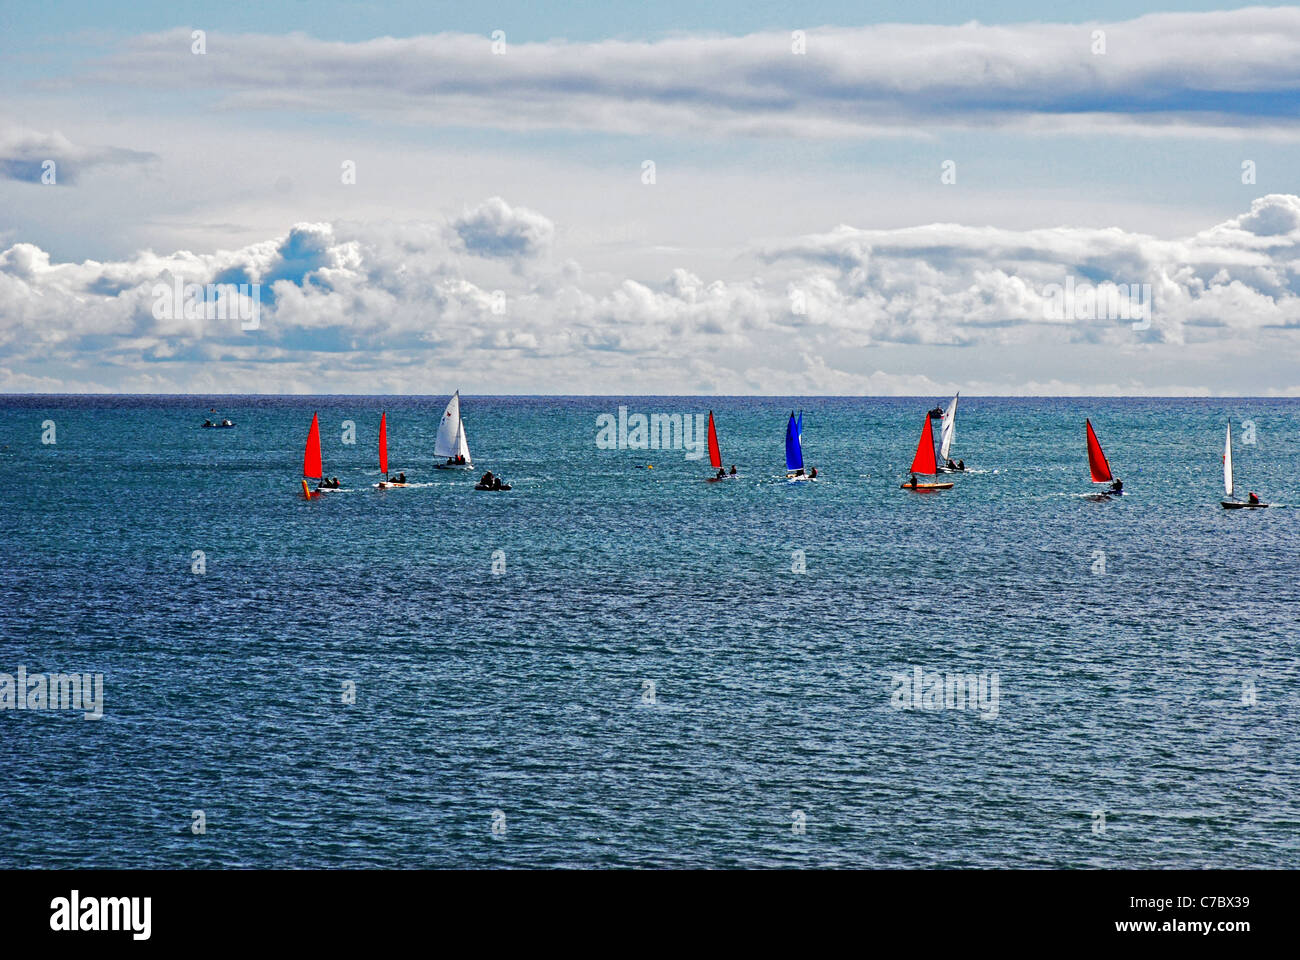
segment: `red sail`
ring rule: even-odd
[[[314,412],[305,450],[303,468],[303,477],[310,479],[321,479],[323,475],[321,449],[318,418]]]
[[[386,428],[386,413],[381,413],[381,421],[379,435],[379,457],[380,469],[387,476],[388,470],[388,458]]]
[[[720,452],[712,411],[710,410],[708,424],[708,449],[711,465],[715,468],[721,468],[722,464]]]
[[[921,474],[937,474],[937,467],[931,423],[927,412],[917,450],[911,466],[911,472]]]
[[[1094,482],[1108,482],[1113,479],[1109,465],[1089,420],[1086,420],[1087,446],[1088,458],[1091,477]]]

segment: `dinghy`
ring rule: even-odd
[[[460,415],[460,406],[458,390],[449,401],[441,419],[435,445],[435,457],[447,457],[446,462],[434,464],[437,469],[458,469],[467,470],[473,468],[472,462],[467,444],[463,421]]]
[[[380,469],[384,476],[384,480],[376,484],[376,489],[385,489],[395,487],[407,487],[407,483],[389,480],[388,456],[386,428],[386,412],[382,412],[381,417],[378,448]]]
[[[797,420],[792,410],[787,424],[786,435],[786,479],[791,482],[816,480],[816,476],[805,474],[801,443],[802,412]]]
[[[707,440],[710,463],[715,470],[721,471],[723,467],[717,435],[712,411],[709,411]],[[733,473],[729,475],[724,474],[720,476],[716,474],[707,478],[707,482],[713,483],[736,478],[737,474]]]
[[[900,488],[917,491],[927,491],[951,489],[955,485],[951,482],[937,482],[923,483],[915,479],[917,474],[932,475],[938,473],[931,420],[928,414],[924,420],[920,439],[911,467],[912,479],[901,484]]]
[[[1223,458],[1224,472],[1224,483],[1226,495],[1230,498],[1234,495],[1234,474],[1232,457],[1231,428],[1229,420],[1227,428]],[[1270,505],[1262,502],[1245,502],[1232,499],[1220,501],[1224,509],[1252,509],[1266,507]]]
[[[1115,496],[1122,495],[1122,482],[1113,477],[1108,461],[1103,452],[1089,419],[1086,419],[1087,452],[1091,479],[1095,483],[1112,483],[1112,488],[1106,492],[1105,496]]]
[[[302,490],[305,498],[310,499],[320,496],[322,491],[311,489],[307,480],[315,480],[320,483],[323,479],[323,469],[318,417],[314,412],[305,448],[303,468]]]
[[[937,466],[938,472],[964,472],[964,466],[951,469],[946,466],[950,458],[951,447],[955,437],[955,416],[957,409],[959,397],[958,393],[942,416],[940,432],[940,448]]]

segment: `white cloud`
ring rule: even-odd
[[[0,128],[0,178],[42,184],[65,185],[77,183],[82,173],[97,167],[145,164],[157,158],[154,154],[117,147],[75,144],[57,131],[46,132],[14,127]]]
[[[1035,390],[1094,392],[1195,392],[1205,387],[1181,379],[1147,382],[1140,369],[1160,346],[1229,345],[1216,360],[1246,371],[1293,347],[1300,332],[1300,196],[1272,194],[1253,201],[1250,211],[1188,237],[1168,241],[1117,229],[1054,228],[1020,231],[940,223],[895,230],[836,229],[738,252],[736,276],[707,280],[683,265],[655,284],[627,277],[589,278],[576,263],[551,264],[543,257],[555,228],[546,217],[496,198],[446,221],[302,223],[280,238],[211,253],[145,251],[123,261],[59,263],[34,244],[17,243],[0,253],[0,390],[60,382],[70,390],[87,381],[125,389],[191,390],[206,377],[230,391],[429,391],[428,376],[470,376],[486,390],[532,392],[778,392],[919,393],[946,393],[957,376],[995,392],[1024,392],[1024,366],[1009,358],[999,374],[978,348],[1038,350],[1029,378]],[[262,283],[261,329],[241,331],[239,321],[154,316],[154,286],[176,278],[193,283]],[[1149,330],[1135,330],[1127,320],[1044,317],[1048,286],[1071,277],[1078,283],[1151,284],[1156,300]],[[1089,387],[1070,371],[1069,354],[1101,351],[1117,365]],[[944,377],[927,372],[936,349],[953,350]],[[1295,385],[1277,377],[1257,387],[1287,393]]]
[[[738,36],[682,35],[651,42],[618,41],[509,44],[504,54],[494,56],[487,36],[448,34],[347,43],[322,41],[303,35],[208,35],[208,55],[193,56],[187,28],[136,38],[127,51],[96,68],[95,81],[221,92],[230,109],[285,108],[396,117],[411,123],[517,129],[566,128],[631,133],[776,136],[836,136],[869,132],[915,133],[917,129],[1021,124],[1031,129],[1121,127],[1144,132],[1260,128],[1300,132],[1293,104],[1300,85],[1300,9],[1253,8],[1220,12],[1152,14],[1115,23],[932,26],[888,24],[859,28],[808,28],[806,54],[794,55],[789,31]],[[1096,30],[1105,33],[1105,53],[1094,52]]]

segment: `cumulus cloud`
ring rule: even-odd
[[[520,43],[495,56],[487,36],[448,34],[349,43],[320,41],[306,36],[210,35],[208,56],[191,57],[188,29],[139,37],[127,52],[98,67],[98,81],[208,90],[226,94],[228,105],[242,109],[283,107],[402,116],[412,122],[521,129],[559,127],[625,132],[827,136],[921,127],[1026,124],[1039,128],[1119,123],[1148,131],[1162,129],[1268,127],[1298,132],[1295,100],[1300,84],[1300,9],[1253,8],[1219,12],[1153,14],[1113,23],[934,26],[889,24],[857,28],[820,27],[806,30],[805,53],[796,54],[790,31],[737,36],[677,35],[654,42],[625,41]]]
[[[75,184],[82,174],[97,167],[142,164],[157,159],[156,154],[117,147],[77,145],[58,132],[43,132],[19,128],[0,129],[0,178],[33,183]]]
[[[554,237],[554,225],[546,217],[522,207],[512,208],[501,197],[493,197],[455,220],[452,226],[465,249],[472,253],[487,257],[512,258],[537,256],[548,249]]]
[[[190,378],[219,372],[222,385],[255,391],[421,389],[422,370],[469,371],[502,389],[701,389],[772,393],[780,383],[816,382],[823,392],[931,392],[943,384],[926,373],[880,372],[867,353],[882,348],[1037,347],[1036,383],[1044,390],[1067,390],[1072,382],[1052,366],[1065,346],[1105,348],[1114,355],[1143,346],[1254,343],[1260,351],[1292,349],[1300,330],[1300,197],[1276,194],[1255,199],[1249,211],[1190,236],[1168,240],[1116,229],[1057,228],[1021,231],[940,223],[888,231],[844,227],[768,245],[736,260],[750,275],[705,279],[684,265],[655,281],[626,277],[590,279],[573,263],[516,271],[512,261],[547,249],[553,229],[547,218],[496,198],[447,221],[302,223],[275,240],[209,253],[144,251],[125,261],[60,263],[32,243],[17,243],[0,253],[0,368],[9,372],[0,390],[47,382],[49,369],[81,368],[79,381],[192,389]],[[190,283],[263,284],[261,328],[244,331],[237,320],[157,314],[157,288],[177,280]],[[1066,280],[1090,286],[1150,284],[1156,299],[1148,328],[1110,318],[1051,315],[1049,290]],[[1132,393],[1151,392],[1137,379],[1102,383]],[[1279,382],[1268,389],[1287,393],[1294,385]]]

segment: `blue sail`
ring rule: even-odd
[[[804,468],[801,448],[800,426],[796,421],[793,411],[787,424],[786,439],[786,460],[787,470],[796,470]]]

